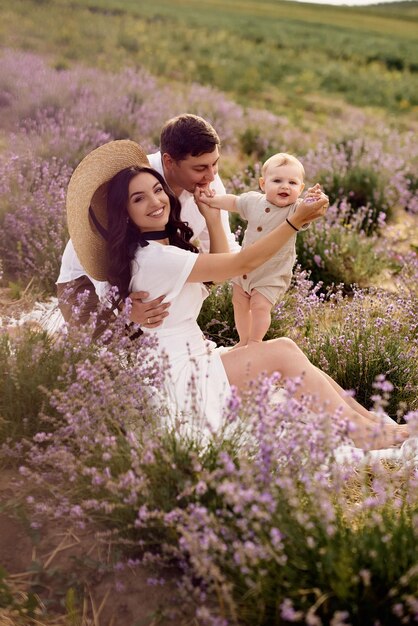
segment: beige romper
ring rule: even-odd
[[[295,242],[296,232],[281,249],[268,261],[256,269],[242,276],[234,277],[231,281],[242,287],[243,290],[249,294],[255,289],[265,297],[273,304],[284,295],[290,284],[294,264],[296,260]],[[302,200],[298,198],[297,202],[283,207],[279,207],[267,201],[263,193],[251,191],[238,196],[237,207],[240,216],[248,222],[242,245],[243,248],[247,247],[264,236],[282,223],[295,212],[297,206]]]

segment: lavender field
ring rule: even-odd
[[[336,453],[348,443],[346,426],[320,406],[314,416],[308,409],[309,399],[295,400],[299,380],[281,381],[278,376],[258,381],[244,398],[233,393],[226,411],[224,432],[215,433],[174,425],[149,402],[149,389],[160,387],[162,372],[151,342],[127,340],[122,315],[113,329],[92,345],[88,327],[69,335],[62,331],[50,335],[38,327],[8,327],[5,313],[0,330],[0,462],[5,476],[20,481],[13,496],[0,499],[0,529],[3,515],[25,520],[30,537],[42,537],[52,523],[78,536],[88,533],[101,548],[101,558],[74,560],[74,568],[56,572],[48,560],[32,562],[26,572],[9,572],[0,550],[0,625],[136,626],[162,624],[216,626],[242,625],[387,626],[418,623],[418,468],[415,459],[384,461],[358,451],[356,459],[342,462]],[[275,309],[268,338],[284,335],[294,338],[314,363],[330,374],[364,404],[410,426],[411,433],[418,435],[418,159],[417,124],[412,117],[392,116],[383,110],[338,103],[330,120],[310,115],[306,124],[296,124],[286,116],[242,103],[214,87],[165,79],[137,66],[105,71],[76,61],[63,68],[48,54],[5,47],[0,49],[0,266],[2,290],[21,298],[29,283],[32,295],[43,302],[54,295],[62,251],[66,243],[65,190],[74,167],[90,150],[112,139],[132,138],[150,152],[157,149],[161,124],[170,117],[186,111],[203,116],[215,126],[223,142],[220,172],[228,191],[239,193],[256,187],[261,160],[276,151],[293,152],[303,161],[309,184],[319,181],[331,199],[327,217],[297,239],[298,262],[290,290]],[[205,333],[222,346],[236,342],[229,284],[214,287],[199,318]],[[129,577],[142,576],[157,600],[152,610],[135,601]],[[111,572],[112,586],[106,597],[98,582]],[[243,224],[231,222],[239,239]],[[280,404],[275,400],[278,386],[283,386]]]

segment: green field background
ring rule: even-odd
[[[142,66],[168,81],[194,82],[210,85],[228,93],[241,104],[271,110],[298,122],[303,114],[328,113],[336,102],[386,111],[407,121],[415,120],[418,109],[418,2],[404,2],[363,7],[336,7],[281,1],[201,0],[38,0],[17,0],[0,7],[0,46],[34,51],[49,55],[56,68],[66,68],[77,62],[114,71],[127,66]]]

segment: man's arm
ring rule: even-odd
[[[130,320],[135,323],[143,327],[151,329],[160,326],[165,317],[169,314],[168,309],[170,305],[170,302],[163,303],[164,295],[148,302],[142,302],[149,296],[148,292],[139,291],[141,292],[132,292],[129,296],[132,302],[132,306],[130,314]]]

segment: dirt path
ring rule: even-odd
[[[98,540],[93,529],[84,532],[52,522],[48,523],[38,531],[31,530],[29,522],[18,505],[20,500],[19,491],[14,484],[18,475],[16,471],[2,470],[0,476],[0,564],[9,574],[7,581],[11,588],[21,594],[31,591],[37,594],[48,611],[38,624],[53,625],[76,624],[80,626],[184,626],[191,623],[182,606],[176,608],[177,617],[170,615],[170,607],[176,604],[177,591],[175,571],[171,575],[171,579],[162,586],[150,586],[147,582],[149,578],[161,578],[161,572],[143,567],[128,568],[116,574],[111,569],[109,563],[109,548]],[[70,612],[69,599],[73,593],[70,589],[77,593],[82,590],[84,594],[84,602],[78,602],[78,622],[67,620],[63,615]],[[13,621],[8,611],[0,609],[0,624],[29,626],[28,622]]]

